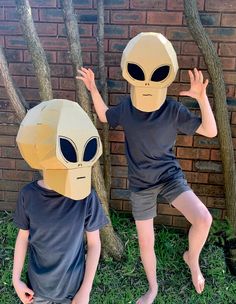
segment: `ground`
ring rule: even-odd
[[[187,247],[187,235],[168,228],[163,227],[156,228],[156,246],[155,250],[158,258],[157,267],[157,273],[159,284],[159,294],[155,303],[160,304],[209,304],[213,303],[222,304],[236,304],[236,278],[229,274],[226,268],[223,250],[210,242],[207,243],[201,255],[201,265],[203,273],[206,279],[206,287],[204,292],[200,296],[196,293],[192,285],[189,271],[184,263],[182,259],[182,254]],[[90,303],[93,304],[134,304],[137,298],[146,291],[147,287],[144,271],[140,262],[139,253],[137,245],[137,236],[134,225],[131,219],[124,216],[113,214],[112,219],[115,228],[123,240],[125,245],[125,252],[123,260],[118,262],[111,259],[101,260],[95,280]],[[17,298],[11,285],[11,278],[12,260],[15,238],[17,231],[12,222],[12,213],[0,212],[0,300],[0,304],[16,304],[20,303]]]

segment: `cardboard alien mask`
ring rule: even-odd
[[[167,88],[175,79],[178,69],[178,64],[175,51],[171,43],[161,33],[146,32],[148,33],[140,33],[129,41],[123,52],[121,63],[122,75],[131,85],[131,99],[133,106],[142,111],[147,112],[151,112],[159,109],[166,99],[167,92]]]
[[[33,168],[42,170],[46,184],[55,191],[63,195],[76,200],[85,198],[91,193],[91,166],[95,163],[102,153],[102,148],[100,138],[97,130],[86,113],[77,103],[68,100],[58,99],[43,102],[28,111],[20,126],[16,140],[22,156],[29,165]]]

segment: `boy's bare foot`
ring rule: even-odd
[[[201,272],[200,267],[198,263],[191,263],[191,259],[190,261],[188,254],[188,251],[186,251],[183,256],[183,258],[185,262],[188,266],[191,272],[192,277],[192,281],[194,286],[196,290],[199,294],[203,292],[205,284],[205,280]]]
[[[158,290],[158,286],[157,288],[153,290],[154,289],[149,289],[147,293],[142,296],[141,298],[137,300],[136,304],[152,304],[155,299],[157,295]]]

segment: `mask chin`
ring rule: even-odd
[[[131,86],[131,100],[134,107],[141,111],[146,112],[152,112],[158,110],[162,105],[165,102],[167,94],[167,88],[163,88],[159,89],[155,88],[150,88]]]

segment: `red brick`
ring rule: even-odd
[[[111,183],[111,187],[113,188],[117,188],[126,189],[127,187],[127,183],[125,178],[112,178]]]
[[[129,192],[130,194],[129,190],[125,189],[111,189],[111,199],[117,199],[128,200],[129,198]]]
[[[225,42],[227,43],[219,43],[219,55],[223,56],[227,56],[234,57],[236,52],[236,43],[229,43]]]
[[[142,11],[135,11],[131,10],[129,11],[111,11],[111,23],[118,24],[144,24],[146,20],[146,12]]]
[[[0,139],[0,145],[3,146],[15,146],[15,137],[11,136],[1,136]]]
[[[9,21],[18,21],[19,19],[19,17],[15,8],[9,7],[11,8],[4,7],[5,15],[5,19]],[[38,21],[39,19],[38,13],[38,9],[32,8],[31,10],[33,19],[34,21]],[[1,3],[2,5],[2,0]],[[14,5],[15,7],[15,4]]]
[[[46,37],[41,37],[40,40],[44,49],[47,50],[67,50],[69,49],[67,39],[65,38],[60,38],[54,37],[56,38]]]
[[[180,160],[178,160],[182,169],[182,170],[187,171],[191,171],[192,169],[192,160],[178,159]]]
[[[176,144],[174,145],[179,146],[192,146],[193,142],[193,136],[182,135],[178,135],[176,139]]]
[[[224,57],[220,57],[220,59],[222,66],[223,70],[235,70],[236,60],[235,58]],[[200,69],[205,69],[207,68],[204,60],[203,57],[200,57],[200,61],[199,66]]]
[[[128,9],[129,7],[129,1],[125,0],[105,0],[104,3],[104,8],[107,9],[113,9],[111,10],[118,9]],[[97,5],[97,1],[94,1],[94,6],[96,9]]]
[[[7,202],[1,201],[0,204],[0,210],[9,211],[14,211],[16,206],[16,202]]]
[[[166,33],[166,37],[170,40],[181,40],[179,41],[186,40],[192,40],[192,37],[187,27],[178,27],[174,26],[176,27],[167,27]]]
[[[208,196],[207,201],[207,205],[208,207],[219,208],[225,208],[225,199],[223,198],[216,197],[212,197]]]
[[[221,24],[222,26],[235,27],[236,25],[236,23],[235,14],[222,14]]]
[[[128,168],[123,166],[124,167],[120,166],[113,166],[111,170],[111,176],[114,177],[123,177],[127,178]]]
[[[0,35],[11,35],[12,33],[16,34],[14,35],[21,34],[21,29],[19,23],[15,22],[9,22],[1,21],[0,26]]]
[[[154,10],[164,10],[165,8],[165,1],[161,0],[154,0],[156,1],[150,0],[131,0],[130,3],[130,8],[133,9],[140,9],[149,10],[147,9]]]
[[[29,2],[32,8],[33,7],[56,7],[57,4],[57,0],[30,0]]]
[[[170,206],[168,203],[164,204],[159,203],[158,206],[158,214],[174,215],[181,215],[181,213],[175,208]]]
[[[207,148],[219,148],[219,143],[217,138],[209,138],[201,136],[199,136],[195,135],[194,138],[194,145],[193,145],[194,147]]]
[[[7,136],[11,135],[16,136],[17,133],[19,128],[18,125],[14,125],[0,124],[0,134],[3,135],[9,135]]]
[[[178,10],[183,11],[184,9],[184,0],[174,0],[176,1],[171,0],[167,0],[167,10]],[[197,0],[197,4],[198,10],[204,10],[204,0]]]
[[[93,1],[91,0],[73,0],[73,4],[74,8],[92,8],[93,6]],[[60,2],[59,0],[58,3],[58,7],[61,7]]]
[[[119,67],[109,67],[109,74],[108,78],[111,79],[116,79],[118,80],[123,79],[122,74],[121,68]]]
[[[78,23],[88,23],[97,24],[97,11],[95,10],[91,10],[91,9],[89,10],[75,10],[78,21]],[[106,25],[109,21],[109,11],[105,10],[104,13],[104,22]]]
[[[209,173],[209,182],[210,184],[214,184],[223,185],[224,183],[224,179],[223,174]]]
[[[18,120],[15,113],[9,112],[0,112],[0,119],[1,123],[16,123]]]
[[[36,30],[39,36],[57,36],[57,24],[55,23],[39,23],[35,22],[35,24]]]
[[[111,161],[112,165],[116,165],[127,166],[127,160],[125,155],[116,155],[112,154],[111,157]]]
[[[119,142],[124,142],[124,133],[122,131],[118,131],[114,130],[115,131],[110,131],[109,135],[109,139],[110,141]]]
[[[236,2],[231,0],[224,0],[226,1],[218,0],[205,0],[205,10],[208,11],[229,12],[236,11]]]
[[[120,65],[121,59],[122,54],[120,53],[105,53],[105,65],[107,66]],[[97,53],[92,53],[92,63],[93,65],[97,65],[98,63],[98,58]]]
[[[49,22],[63,22],[62,10],[61,10],[57,8],[41,8],[39,11],[39,15],[40,21]]]
[[[210,153],[211,152],[207,149],[200,149],[182,148],[177,148],[177,157],[181,158],[194,159],[209,159]]]
[[[218,41],[223,42],[221,41],[231,42],[235,42],[236,40],[236,29],[234,28],[229,27],[227,28],[221,27],[215,28],[206,28],[206,30],[209,35],[210,39],[214,41]]]
[[[32,64],[24,63],[10,63],[9,66],[9,71],[11,75],[22,75],[24,76],[29,75],[33,75],[35,74],[33,65]]]
[[[123,201],[123,211],[130,211],[131,212],[132,211],[132,207],[130,201]]]
[[[211,150],[211,154],[210,159],[213,160],[221,160],[220,151],[221,150]]]
[[[21,159],[17,159],[15,160],[16,164],[16,169],[19,170],[28,170],[32,171],[32,168],[27,164],[25,160]]]
[[[2,147],[1,152],[2,157],[13,158],[21,158],[21,155],[17,147]]]
[[[107,38],[128,38],[129,36],[128,29],[128,25],[121,25],[109,24],[105,24],[104,29],[104,37]],[[96,36],[97,34],[97,25],[94,25],[93,28],[93,35]]]
[[[128,39],[124,40],[126,39],[118,40],[116,39],[112,40],[114,39],[109,39],[109,51],[114,52],[123,52],[123,51],[127,44],[129,40]]]
[[[56,63],[57,61],[57,52],[55,51],[47,51],[45,52],[48,63]],[[28,51],[29,50],[25,50],[24,53],[24,62],[30,62],[32,61],[31,56]]]
[[[125,154],[125,148],[124,143],[111,143],[111,151],[112,153]]]
[[[186,41],[188,42],[183,41],[185,42],[182,42],[182,47],[181,52],[182,54],[191,55],[200,55],[201,53],[200,49],[199,48],[196,43],[197,42],[192,42]]]
[[[168,95],[174,96],[178,96],[181,91],[184,91],[189,90],[189,84],[179,83],[172,83],[168,89]]]
[[[33,101],[35,102],[40,101],[39,92],[39,90],[37,89],[26,88],[22,88],[21,90],[23,95],[27,101]]]
[[[55,90],[57,91],[53,91],[53,94],[54,98],[65,99],[71,100],[74,101],[75,99],[75,92],[73,91],[61,91]]]
[[[60,89],[71,90],[75,90],[75,85],[74,78],[60,78]]]
[[[167,25],[181,25],[182,23],[183,13],[181,12],[170,12],[164,11],[166,12],[158,12],[154,11],[152,12],[147,12],[147,22],[148,24]]]
[[[134,37],[135,36],[141,32],[157,32],[162,34],[165,35],[165,27],[163,26],[157,26],[145,25],[139,24],[141,25],[131,25],[130,28],[130,38]]]
[[[231,126],[231,133],[233,138],[235,138],[236,136],[236,126]]]
[[[3,201],[5,196],[3,195],[6,194],[2,191],[0,191],[0,201]]]
[[[0,20],[4,20],[4,8],[2,7],[0,7]]]
[[[228,97],[234,97],[235,95],[234,96],[235,92],[235,86],[233,85],[226,85],[226,93]]]
[[[231,121],[232,124],[236,124],[236,112],[232,112],[232,116]]]
[[[68,50],[66,51],[58,51],[57,54],[57,63],[70,64],[71,64],[70,53]],[[91,62],[91,53],[86,51],[87,52],[83,52],[82,56],[83,58],[83,62],[84,66],[86,64],[90,64]]]
[[[159,225],[164,225],[168,226],[172,225],[172,216],[168,215],[157,215],[155,219],[154,220],[154,224]]]
[[[50,66],[51,70],[51,76],[58,77],[65,77],[65,76],[69,77],[73,77],[73,70],[71,65],[61,65],[57,64],[57,65],[54,64]]]
[[[231,84],[235,85],[236,83],[236,72],[230,72],[224,71],[223,73],[225,82],[229,84]]]
[[[78,30],[79,28],[79,33],[80,37],[91,37],[92,35],[92,25],[90,24],[79,24]],[[64,24],[58,24],[58,36],[62,37],[67,36],[66,29]]]
[[[18,197],[18,192],[11,192],[7,191],[9,192],[5,192],[5,196],[4,197],[5,201],[10,202],[16,202]]]
[[[14,159],[4,158],[0,158],[0,168],[3,169],[15,169],[15,161]]]
[[[192,188],[196,195],[217,196],[215,197],[224,197],[224,187],[219,185],[215,185],[197,184],[192,184]]]
[[[0,36],[0,45],[3,47],[5,47],[5,44],[4,37]]]
[[[0,101],[0,110],[3,111],[8,111],[12,112],[14,111],[12,106],[10,102],[9,101],[1,100]]]
[[[19,189],[19,182],[15,181],[7,180],[5,180],[1,182],[0,185],[0,190],[5,191],[18,191]]]
[[[110,208],[117,210],[122,210],[122,200],[110,200]]]
[[[8,62],[22,62],[23,60],[23,51],[21,50],[9,49],[5,49],[5,55]]]
[[[11,180],[24,181],[31,181],[33,176],[31,171],[21,171],[7,170],[3,170],[3,179]]]
[[[186,178],[189,183],[207,183],[208,181],[208,173],[191,172],[185,172]]]
[[[188,228],[190,227],[190,223],[182,216],[174,216],[173,219],[173,226],[179,227],[182,228]]]

